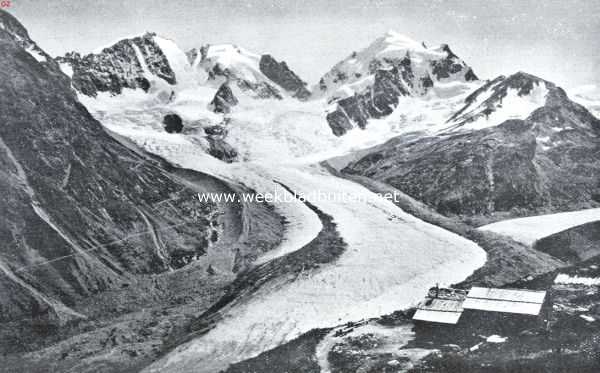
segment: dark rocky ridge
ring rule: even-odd
[[[306,87],[306,82],[302,81],[287,65],[285,61],[279,62],[275,60],[269,53],[261,56],[259,64],[260,71],[272,81],[294,96],[300,99],[306,99],[310,96],[310,92]]]
[[[217,113],[223,113],[225,114],[230,113],[232,107],[238,104],[238,100],[234,95],[232,90],[227,83],[223,83],[219,88],[215,94],[213,99],[209,105],[211,110]]]
[[[384,117],[392,113],[399,101],[398,97],[410,94],[409,93],[401,76],[410,74],[410,68],[405,67],[394,66],[391,70],[377,70],[375,73],[375,80],[373,86],[369,88],[366,92],[342,99],[338,101],[336,110],[327,114],[326,118],[333,132],[337,136],[341,136],[348,130],[352,129],[355,125],[363,129],[366,127],[368,119],[373,118],[375,119]]]
[[[470,67],[466,66],[458,56],[453,53],[447,44],[443,44],[440,49],[448,55],[445,59],[431,61],[432,72],[437,81],[438,80],[449,78],[458,73],[464,70],[466,72],[464,77],[466,81],[473,81],[478,80],[478,78]]]
[[[600,201],[596,200],[600,187],[600,121],[588,112],[584,107],[569,100],[564,91],[553,85],[548,85],[549,92],[546,98],[546,104],[533,112],[524,120],[509,120],[497,126],[467,133],[449,133],[443,136],[422,138],[415,140],[408,137],[400,137],[374,149],[367,155],[345,167],[344,172],[362,175],[390,184],[418,200],[423,201],[445,215],[458,215],[464,217],[483,217],[487,220],[502,216],[519,216],[539,213],[577,209],[597,206]],[[522,73],[507,80],[520,82],[522,87]]]
[[[428,61],[433,75],[425,71],[415,71],[409,50],[403,58],[391,58],[375,59],[369,62],[370,73],[374,76],[373,84],[349,97],[333,100],[337,105],[335,109],[327,114],[326,118],[334,134],[340,136],[356,126],[363,129],[366,127],[368,120],[382,118],[390,114],[397,107],[400,96],[417,95],[422,95],[426,93],[434,86],[437,81],[450,78],[458,74],[463,74],[464,81],[473,81],[478,79],[472,70],[450,50],[446,44],[442,48],[447,57],[443,59]],[[344,81],[348,78],[345,73],[339,71],[338,76],[334,81]],[[321,90],[326,90],[327,88],[322,78],[321,83]]]
[[[141,36],[122,40],[111,46],[103,49],[100,53],[82,56],[78,53],[72,52],[56,59],[60,63],[65,63],[71,66],[73,71],[72,81],[73,87],[78,91],[89,96],[96,96],[98,92],[109,92],[113,94],[120,94],[124,88],[141,89],[148,91],[152,84],[145,75],[141,64],[136,53],[135,47],[138,48],[150,73],[172,85],[177,84],[177,78],[172,70],[166,57],[155,41],[156,33],[146,33]]]

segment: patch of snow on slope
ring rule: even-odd
[[[531,92],[527,95],[519,96],[516,89],[508,89],[506,97],[502,98],[502,103],[498,105],[492,113],[487,116],[484,115],[472,122],[469,122],[460,127],[460,130],[477,130],[495,126],[500,124],[509,119],[526,119],[532,112],[545,104],[545,100],[548,90],[544,84],[539,84],[534,86]],[[486,107],[482,104],[486,97],[480,97],[474,105],[477,108],[471,113],[475,114],[483,111]]]
[[[581,277],[577,276],[570,276],[567,274],[558,274],[554,281],[555,284],[578,284],[590,286],[600,286],[600,278]]]
[[[508,337],[502,337],[498,335],[492,335],[488,337],[487,336],[486,342],[493,343],[502,343],[506,342],[507,338]]]
[[[72,78],[73,74],[73,69],[71,65],[67,63],[60,63],[59,66],[62,72],[70,78]]]
[[[256,165],[264,175],[279,180],[300,193],[308,194],[316,190],[362,197],[355,203],[341,203],[333,201],[310,201],[326,213],[334,217],[338,230],[349,247],[336,262],[315,268],[308,268],[294,279],[280,279],[266,285],[250,298],[230,309],[216,326],[206,334],[180,346],[146,371],[151,372],[214,372],[226,368],[229,364],[249,358],[289,341],[312,329],[336,326],[344,323],[378,316],[409,307],[419,301],[425,291],[434,283],[449,284],[462,280],[485,262],[486,254],[479,246],[466,239],[420,220],[406,213],[390,202],[382,199],[373,199],[371,191],[353,182],[335,177],[317,167],[272,167]]]
[[[206,76],[200,78],[199,71],[194,72],[184,52],[171,40],[156,36],[155,35],[154,40],[166,57],[172,70],[174,71],[176,78],[178,87],[182,88],[183,87],[192,86],[203,78],[205,80]]]
[[[533,245],[534,242],[540,239],[565,230],[587,223],[600,220],[600,208],[552,214],[505,220],[480,227],[477,229],[489,231],[509,236],[518,241],[528,245]]]
[[[28,53],[33,57],[39,62],[47,62],[46,57],[36,50],[34,46],[32,44],[32,46],[24,50]]]

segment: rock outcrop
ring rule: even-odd
[[[238,100],[234,95],[232,90],[227,83],[223,83],[216,92],[214,97],[209,106],[211,110],[217,113],[222,113],[226,114],[231,112],[232,107],[238,104]]]
[[[108,92],[112,94],[120,94],[124,88],[139,89],[146,91],[151,87],[151,79],[160,79],[173,86],[177,83],[177,78],[166,57],[156,40],[157,36],[153,33],[148,33],[129,39],[124,39],[95,53],[82,56],[78,53],[74,52],[55,59],[69,70],[73,86],[77,91],[89,96],[95,96],[100,92]]]
[[[310,96],[310,92],[306,87],[306,82],[302,81],[287,65],[285,61],[279,62],[275,60],[269,53],[261,56],[259,64],[260,71],[267,77],[295,97],[302,99],[306,99]]]
[[[165,126],[165,131],[169,133],[181,133],[183,129],[183,124],[182,120],[180,116],[176,114],[167,114],[163,119],[163,123]]]

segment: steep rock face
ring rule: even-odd
[[[261,56],[259,63],[260,71],[267,77],[295,97],[302,99],[307,99],[310,95],[310,93],[306,87],[306,82],[302,81],[287,65],[285,61],[279,62],[275,60],[269,53]]]
[[[38,49],[15,19],[7,13],[0,12],[0,84],[0,188],[4,197],[0,201],[0,322],[26,317],[47,318],[60,322],[84,316],[77,311],[79,301],[121,286],[145,274],[159,273],[182,267],[200,257],[220,241],[213,239],[221,207],[213,203],[198,201],[195,190],[164,170],[168,165],[122,145],[109,136],[77,100],[71,88],[69,79],[61,73],[57,64],[40,51],[47,61],[41,62],[23,47]],[[195,184],[207,191],[214,189],[215,180],[203,174]]]
[[[223,83],[216,92],[214,97],[210,104],[210,109],[217,113],[230,113],[232,107],[238,104],[238,100],[234,95],[232,90],[227,83]]]
[[[571,101],[563,90],[550,83],[540,83],[549,88],[543,106],[536,109],[524,119],[509,119],[498,125],[470,131],[451,131],[442,135],[417,139],[397,138],[375,149],[360,160],[349,165],[344,171],[368,176],[387,183],[426,203],[445,215],[475,216],[501,214],[516,216],[534,213],[558,211],[597,206],[600,201],[597,196],[600,189],[600,121],[592,115],[582,106]],[[540,80],[536,78],[522,84],[522,74],[515,74],[508,82],[520,81],[519,90],[524,96]]]
[[[446,44],[436,48],[429,48],[394,32],[390,32],[359,53],[355,52],[336,65],[324,76],[313,90],[315,97],[326,97],[329,102],[333,104],[333,109],[327,114],[327,120],[335,135],[342,135],[349,129],[356,127],[364,128],[369,119],[386,117],[395,109],[401,96],[412,96],[419,97],[428,93],[437,83],[450,81],[467,82],[478,79],[471,69],[451,51]]]
[[[401,79],[402,72],[396,66],[389,70],[376,70],[374,78],[374,84],[366,92],[338,100],[336,110],[327,114],[326,118],[333,132],[337,136],[341,136],[355,125],[363,129],[366,127],[368,119],[373,118],[381,118],[390,115],[399,102],[399,96],[409,95],[409,93]]]
[[[62,65],[66,65],[72,78],[74,88],[85,95],[96,96],[98,92],[108,92],[112,94],[120,94],[124,88],[141,89],[147,92],[153,79],[160,79],[173,86],[177,83],[177,78],[165,54],[157,42],[157,36],[153,33],[147,33],[130,39],[124,39],[111,46],[104,48],[100,51],[83,56],[75,52],[69,53],[62,57],[58,57],[57,61]]]

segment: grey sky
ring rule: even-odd
[[[177,42],[184,50],[207,43],[235,43],[260,53],[270,53],[278,59],[283,59],[306,80],[313,83],[335,63],[355,50],[361,49],[388,30],[392,29],[428,44],[448,43],[455,53],[471,65],[480,77],[488,78],[521,70],[533,73],[566,87],[600,81],[600,0],[478,1],[355,0],[259,1],[113,0],[12,0],[10,11],[24,23],[33,38],[51,54],[56,55],[71,50],[87,52],[123,37],[147,31],[154,31]]]

